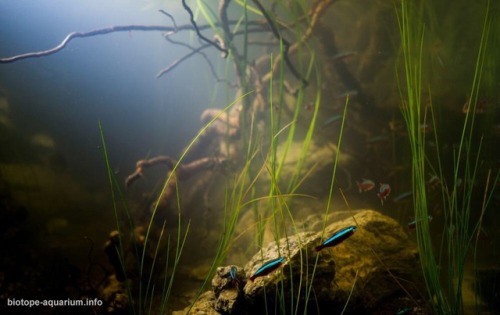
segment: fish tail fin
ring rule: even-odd
[[[362,186],[360,182],[358,181],[356,181],[356,184],[358,188],[359,193],[362,193]]]
[[[377,194],[377,195],[381,202],[382,207],[384,203],[384,199],[380,193]]]

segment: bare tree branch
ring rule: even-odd
[[[318,0],[312,7],[309,11],[307,15],[308,19],[308,27],[299,40],[289,47],[288,53],[282,57],[287,58],[289,53],[290,54],[294,52],[311,36],[314,29],[318,23],[321,15],[325,13],[327,8],[337,0]],[[269,73],[263,76],[262,81],[267,83],[272,77],[272,72],[276,69],[278,69],[277,65],[281,60],[281,56],[277,56],[274,60],[274,64]]]
[[[176,163],[176,161],[169,156],[160,156],[147,160],[140,160],[136,163],[136,167],[135,171],[126,178],[125,183],[126,188],[133,182],[139,178],[143,176],[143,170],[152,166],[160,164],[163,164],[167,166],[169,170],[173,169]]]
[[[188,59],[194,55],[199,54],[203,56],[207,62],[212,73],[218,82],[226,81],[219,78],[215,71],[212,64],[208,58],[202,51],[204,49],[208,48],[213,45],[207,44],[205,44],[197,48],[189,47],[193,50],[191,52],[180,58],[171,63],[170,65],[161,70],[160,71],[156,76],[156,78],[159,78],[165,74],[169,72],[179,65],[182,62]]]
[[[307,80],[296,70],[294,65],[290,60],[288,54],[290,48],[290,44],[281,34],[271,18],[266,10],[261,3],[257,0],[253,0],[254,4],[257,6],[264,16],[271,29],[272,33],[283,43],[283,57],[287,66],[294,76],[302,83],[304,87],[308,85]]]
[[[229,27],[229,20],[227,14],[227,10],[230,0],[220,0],[219,3],[219,14],[221,21],[221,25],[227,38],[226,39],[226,40],[231,41],[233,37],[233,35],[230,30]]]
[[[124,26],[113,26],[111,27],[98,29],[86,32],[73,32],[67,35],[61,43],[55,47],[47,50],[40,51],[27,53],[5,58],[0,58],[0,63],[9,63],[24,59],[41,57],[57,53],[64,48],[69,42],[75,38],[82,38],[95,36],[99,35],[103,35],[116,32],[139,31],[158,31],[171,32],[178,29],[175,27],[166,26],[150,25],[151,26],[143,25],[128,25]],[[183,26],[182,29],[188,29],[193,28],[189,26]]]
[[[73,32],[67,35],[60,44],[50,49],[26,53],[8,57],[0,58],[0,64],[11,63],[25,59],[42,57],[57,53],[66,47],[69,43],[71,41],[76,38],[85,38],[117,32],[140,31],[155,31],[166,32],[166,35],[170,35],[177,32],[189,30],[190,31],[202,31],[211,27],[208,25],[203,25],[196,28],[192,25],[173,26],[151,25],[121,25],[117,26],[114,26],[92,30],[87,32]],[[249,21],[248,25],[255,25],[262,26],[261,22],[253,21]],[[264,29],[253,29],[248,32],[260,32]],[[229,21],[230,25],[237,23],[237,21]],[[165,14],[166,12],[159,11]]]
[[[200,47],[195,48],[190,45],[183,42],[173,40],[167,35],[165,35],[166,40],[173,44],[183,46],[197,53],[203,57],[207,63],[212,74],[218,82],[225,82],[232,86],[228,80],[222,79],[218,76],[212,63],[208,57],[205,53],[200,51],[211,46],[210,44],[206,44]],[[194,54],[190,53],[182,58],[177,60],[159,72],[156,77],[158,78],[170,71],[183,61],[194,55]]]
[[[160,9],[159,12],[165,15],[170,18],[173,24],[175,29],[172,31],[164,34],[164,36],[169,36],[167,35],[175,34],[177,31],[177,25],[175,20],[173,16],[164,10],[162,9]]]
[[[224,53],[224,58],[226,58],[228,54],[228,50],[223,47],[214,41],[211,40],[206,37],[202,34],[201,33],[194,19],[194,15],[192,11],[188,5],[187,4],[185,0],[182,0],[182,4],[185,10],[187,11],[190,16],[190,20],[198,36],[198,37],[202,39],[216,48],[220,51]]]

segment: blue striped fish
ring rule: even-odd
[[[348,227],[340,230],[335,233],[327,239],[320,245],[315,247],[315,251],[319,251],[326,247],[331,247],[335,246],[339,244],[348,238],[352,235],[353,235],[357,228],[356,226],[350,226]]]
[[[285,257],[281,257],[274,259],[267,262],[262,265],[249,279],[252,281],[257,278],[268,274],[280,267],[284,262],[285,261]]]
[[[230,267],[229,273],[230,277],[233,281],[236,280],[237,268],[237,267],[233,265],[233,266]]]

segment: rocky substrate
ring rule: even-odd
[[[260,251],[243,267],[231,265],[218,268],[217,272],[212,281],[212,290],[204,292],[192,306],[172,314],[250,314],[265,313],[266,306],[269,313],[293,313],[297,310],[301,313],[307,310],[308,314],[328,314],[339,313],[345,308],[346,313],[367,313],[377,314],[379,310],[387,311],[386,304],[393,304],[395,314],[406,306],[393,302],[397,300],[405,301],[407,309],[417,309],[417,287],[421,280],[416,244],[410,240],[401,226],[393,219],[371,210],[354,211],[344,213],[343,218],[326,226],[323,232],[304,232],[270,243]],[[356,233],[335,247],[327,247],[316,253],[315,247],[338,230],[357,225]],[[256,277],[253,282],[249,279],[264,263],[279,257],[285,257],[284,261],[279,268],[262,277]]]

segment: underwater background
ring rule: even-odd
[[[101,304],[86,306],[38,306],[34,312],[44,314],[188,314],[307,314],[500,314],[500,174],[500,60],[500,7],[497,1],[370,1],[366,0],[252,1],[30,1],[0,1],[0,218],[2,249],[0,271],[1,313],[32,313],[28,306],[8,305],[14,300],[99,300]],[[69,33],[93,31],[97,33],[74,38],[59,52],[12,61],[8,57],[55,48]],[[109,31],[99,31],[117,25],[125,27]]]

